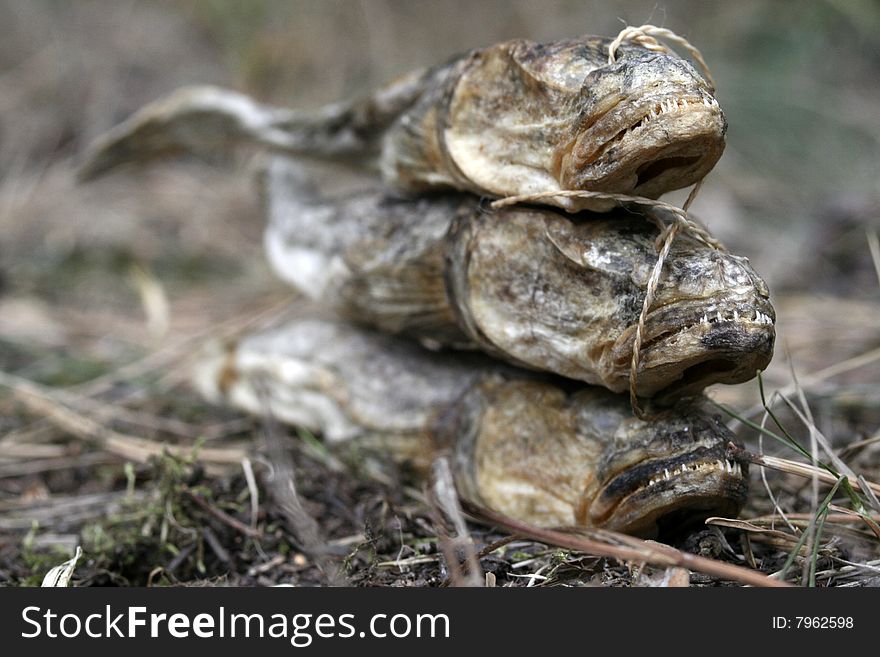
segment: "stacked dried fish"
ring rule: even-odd
[[[667,220],[661,207],[644,216],[644,201],[622,207],[609,193],[652,198],[699,181],[722,155],[726,122],[710,87],[688,62],[647,42],[616,46],[609,64],[609,39],[587,37],[546,44],[517,40],[468,53],[436,68],[416,72],[358,102],[336,104],[312,115],[263,106],[240,94],[213,88],[186,89],[145,108],[98,142],[81,171],[88,178],[123,164],[181,152],[213,153],[245,141],[277,151],[263,173],[268,258],[281,277],[337,315],[338,319],[305,318],[247,339],[204,363],[198,385],[207,395],[256,413],[267,404],[279,418],[322,432],[328,440],[356,439],[418,461],[443,451],[453,454],[460,490],[498,510],[537,524],[593,524],[644,534],[712,514],[735,514],[745,499],[746,482],[726,428],[699,408],[700,391],[711,383],[745,382],[768,364],[774,347],[774,315],[766,287],[746,259],[718,249],[697,235],[680,235],[672,245],[640,328],[637,368],[632,367],[634,340],[657,256],[656,245]],[[385,184],[351,195],[315,191],[304,159],[313,157],[379,166]],[[543,192],[542,206],[516,205],[491,210],[478,196],[504,197]],[[641,397],[654,397],[650,418],[634,418],[622,393],[632,385]],[[468,352],[477,349],[522,370]],[[568,189],[601,194],[572,197]]]
[[[196,377],[199,389],[212,401],[226,403],[256,414],[270,412],[283,421],[320,430],[327,442],[357,440],[362,448],[396,455],[423,467],[438,450],[450,453],[460,493],[513,517],[539,525],[587,525],[651,536],[708,515],[735,515],[747,497],[747,465],[731,447],[735,438],[722,422],[692,403],[662,411],[648,421],[633,417],[627,398],[596,386],[578,386],[511,368],[481,354],[432,352],[408,341],[336,320],[305,317],[247,337],[227,351],[219,349],[203,360]]]
[[[269,260],[278,274],[308,296],[353,320],[387,332],[408,334],[431,346],[475,347],[514,364],[553,373],[620,392],[629,390],[633,335],[649,277],[657,256],[654,245],[660,229],[643,217],[620,209],[602,214],[568,214],[549,208],[514,206],[491,211],[466,193],[400,198],[381,190],[334,198],[314,194],[302,164],[277,157],[264,173],[264,194],[268,223],[265,240]],[[765,284],[745,258],[711,248],[686,234],[676,241],[647,318],[637,384],[640,395],[671,398],[692,395],[714,382],[736,383],[751,379],[771,358],[774,339],[773,311]]]

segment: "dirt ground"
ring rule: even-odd
[[[306,431],[208,405],[189,387],[189,368],[205,341],[235,334],[297,302],[296,295],[273,277],[262,254],[262,223],[253,181],[254,154],[245,152],[232,162],[176,162],[114,174],[87,186],[75,183],[75,164],[90,141],[144,104],[184,84],[217,83],[280,105],[308,109],[362,92],[414,67],[434,63],[465,49],[517,36],[546,40],[584,33],[615,35],[624,24],[659,23],[687,36],[706,55],[730,126],[726,154],[707,180],[692,210],[732,251],[746,255],[768,283],[778,316],[776,354],[763,382],[779,425],[762,411],[757,382],[710,389],[709,396],[738,415],[806,446],[826,438],[830,451],[867,484],[880,481],[880,253],[875,245],[880,223],[880,10],[873,2],[566,2],[224,1],[0,1],[0,585],[31,585],[82,546],[73,585],[272,585],[442,586],[471,581],[458,565],[469,556],[415,473],[351,446],[333,451]],[[721,563],[816,586],[880,585],[880,505],[870,493],[838,489],[829,506],[821,504],[829,489],[800,474],[752,467],[750,501],[737,522],[724,520],[675,539],[674,547]],[[534,541],[483,521],[467,524],[480,569],[469,577],[498,586],[668,586],[675,569]],[[730,416],[739,438],[751,451],[807,463],[796,451]],[[742,585],[735,577],[693,571],[684,579],[692,586]],[[823,524],[817,542],[808,541],[819,518]],[[820,446],[820,461],[834,462]]]

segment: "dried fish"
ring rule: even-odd
[[[387,183],[405,190],[453,188],[496,197],[560,190],[584,190],[627,194],[653,198],[701,180],[724,152],[726,119],[708,84],[685,59],[628,42],[618,47],[616,62],[608,63],[609,39],[589,36],[541,44],[526,40],[509,41],[466,53],[438,67],[412,72],[361,100],[337,103],[312,113],[265,106],[237,92],[211,87],[189,87],[149,105],[96,142],[80,171],[84,178],[95,177],[119,165],[183,152],[214,154],[244,141],[287,153],[378,165]],[[551,197],[544,201],[571,211],[579,209],[609,210],[613,201]]]
[[[331,443],[346,441],[425,467],[437,453],[450,453],[460,493],[508,515],[533,524],[594,526],[650,536],[716,515],[733,517],[746,500],[748,464],[737,459],[733,436],[722,421],[690,403],[643,421],[632,416],[627,398],[596,387],[573,388],[567,383],[507,367],[482,355],[433,353],[407,341],[334,320],[305,316],[271,330],[249,336],[229,348],[216,347],[201,362],[196,378],[199,389],[211,400],[230,404],[254,414],[270,413],[284,421],[319,432]]]
[[[640,215],[626,212],[566,214],[553,209],[516,206],[490,211],[473,196],[458,194],[399,198],[379,190],[332,198],[315,193],[303,164],[278,156],[265,168],[263,193],[268,220],[265,242],[269,259],[278,274],[308,296],[356,321],[369,323],[385,331],[413,335],[429,346],[475,346],[510,363],[555,373],[620,392],[629,388],[633,339],[647,281],[656,260],[654,244],[659,229]],[[775,317],[766,286],[745,258],[714,249],[687,235],[676,239],[645,324],[637,383],[640,396],[692,394],[714,382],[737,383],[750,379],[771,360],[775,336]]]

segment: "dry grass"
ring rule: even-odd
[[[84,546],[73,580],[77,585],[220,582],[255,584],[443,585],[476,579],[499,586],[727,584],[746,582],[738,573],[820,587],[880,584],[875,484],[880,481],[880,297],[875,237],[880,218],[875,176],[879,150],[880,11],[869,4],[817,2],[788,13],[758,0],[728,6],[691,1],[598,3],[454,2],[449,3],[225,1],[74,3],[0,1],[0,266],[0,584],[38,583],[45,571]],[[235,332],[276,312],[291,296],[268,272],[261,252],[261,223],[246,156],[212,168],[188,163],[117,175],[90,186],[76,186],[72,168],[87,142],[142,105],[183,84],[216,82],[279,104],[308,108],[362,91],[414,66],[433,63],[458,50],[516,36],[548,39],[582,32],[617,34],[619,19],[668,25],[700,47],[717,78],[718,94],[730,122],[727,152],[696,201],[694,211],[731,250],[747,255],[769,282],[778,316],[778,354],[765,376],[769,417],[755,383],[712,390],[712,397],[752,424],[731,421],[754,458],[751,501],[739,519],[716,519],[673,547],[622,544],[616,536],[589,545],[582,536],[531,533],[463,523],[454,504],[434,486],[433,506],[412,474],[352,448],[331,454],[319,440],[203,404],[187,387],[187,364],[207,335]],[[282,478],[268,466],[288,453]],[[805,453],[770,438],[768,432],[799,444]]]

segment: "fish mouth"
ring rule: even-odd
[[[583,512],[587,523],[630,534],[648,537],[673,535],[701,523],[707,518],[715,515],[735,517],[745,503],[748,490],[748,462],[739,457],[739,451],[731,444],[720,444],[710,447],[701,446],[681,454],[650,458],[629,465],[606,478],[595,496]]]
[[[580,133],[560,157],[560,183],[564,189],[612,190],[655,199],[666,191],[688,186],[703,178],[713,167],[723,152],[726,121],[717,101],[709,92],[680,91],[628,99],[617,97],[605,101],[599,113],[581,127]]]
[[[775,311],[767,298],[752,298],[693,302],[680,300],[654,309],[647,314],[640,352],[636,392],[641,396],[652,397],[661,404],[698,393],[707,386],[715,383],[734,384],[748,381],[767,366],[772,358],[775,340]],[[635,326],[631,326],[618,341],[614,351],[620,366],[628,368]]]

